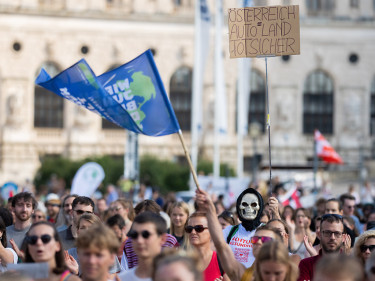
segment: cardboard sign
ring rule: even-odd
[[[229,46],[230,58],[251,57],[294,55],[300,54],[300,38],[299,15],[299,5],[293,5],[291,6],[279,6],[257,7],[235,8],[228,10],[229,36]]]

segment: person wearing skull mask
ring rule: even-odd
[[[236,207],[237,215],[242,224],[235,226],[229,226],[223,230],[224,238],[230,246],[237,260],[247,267],[250,267],[253,263],[255,259],[253,253],[253,249],[250,240],[254,234],[257,227],[261,224],[260,219],[262,215],[264,206],[262,197],[255,189],[249,188],[241,193],[237,200]]]

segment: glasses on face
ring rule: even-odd
[[[37,219],[35,218],[41,219],[45,217],[41,215],[32,215],[32,219]]]
[[[193,226],[187,226],[185,227],[185,231],[188,233],[192,233],[193,229],[198,233],[202,233],[205,229],[208,229],[208,227],[204,227],[203,225],[197,225]]]
[[[45,206],[50,207],[48,206],[53,207],[60,207],[60,205],[58,204],[48,204]]]
[[[85,213],[91,214],[94,213],[90,211],[78,210],[73,210],[79,215],[83,215]]]
[[[324,231],[322,231],[323,236],[327,238],[330,238],[332,235],[333,234],[335,238],[341,238],[343,233],[341,232],[334,232],[326,230]]]
[[[375,248],[375,245],[361,245],[360,248],[361,252],[364,253],[369,249],[371,253]]]
[[[145,230],[143,230],[143,231],[139,233],[133,230],[132,230],[128,232],[127,236],[134,240],[136,240],[140,234],[144,239],[148,239],[152,234],[149,231]]]
[[[251,242],[252,244],[256,244],[260,239],[262,243],[265,243],[273,240],[273,238],[266,236],[255,236],[251,237]]]
[[[35,235],[27,236],[26,237],[26,242],[30,245],[35,245],[37,242],[39,238],[40,238],[43,244],[47,244],[48,243],[52,240],[52,236],[48,234],[45,234],[41,236],[40,237]]]

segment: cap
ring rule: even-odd
[[[54,193],[51,193],[47,195],[45,200],[45,204],[59,204],[60,206],[61,202],[60,197],[58,195]]]

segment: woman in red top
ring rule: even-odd
[[[201,258],[202,265],[205,269],[203,273],[204,277],[204,281],[229,280],[224,272],[220,268],[216,252],[211,249],[211,237],[208,228],[207,219],[204,212],[195,212],[189,217],[187,225],[185,229],[189,236],[190,245],[196,250]]]

